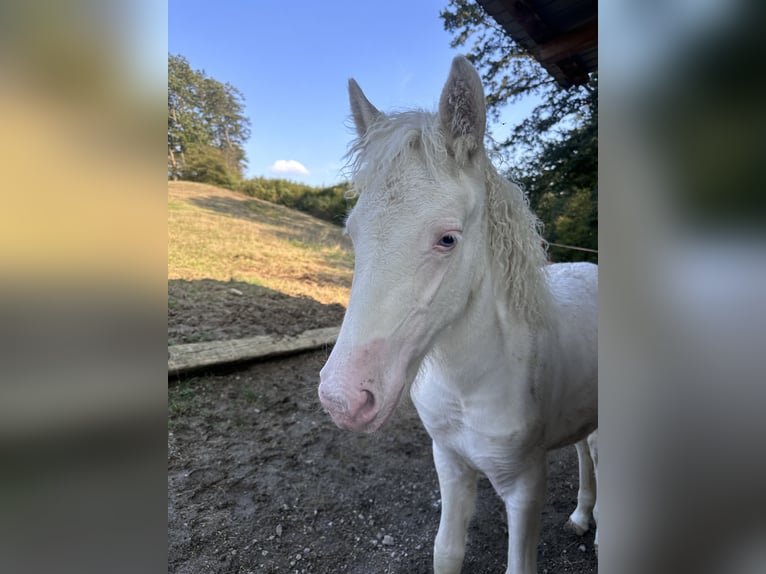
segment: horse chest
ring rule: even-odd
[[[489,475],[498,464],[504,465],[507,460],[519,456],[535,442],[533,435],[541,425],[538,410],[522,404],[521,399],[515,401],[505,393],[485,393],[479,396],[465,396],[452,392],[437,384],[426,383],[417,386],[411,395],[424,426],[435,443],[457,454],[473,467]]]

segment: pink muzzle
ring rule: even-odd
[[[329,413],[336,425],[341,428],[358,432],[377,430],[389,417],[397,403],[403,387],[403,380],[391,390],[386,389],[385,381],[397,381],[404,376],[392,377],[393,373],[398,373],[397,364],[391,365],[385,361],[384,343],[383,339],[376,339],[369,343],[349,349],[345,346],[338,344],[320,373],[319,398],[324,409]],[[392,390],[396,396],[389,396]]]

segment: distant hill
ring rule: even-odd
[[[197,279],[208,278],[223,281],[235,280],[256,284],[290,295],[305,295],[323,303],[338,303],[347,306],[353,268],[353,256],[350,243],[340,227],[295,210],[210,185],[190,182],[170,181],[168,185],[168,279]]]

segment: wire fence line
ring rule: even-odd
[[[569,249],[598,254],[598,250],[587,248],[574,246],[563,244],[548,242],[547,245],[556,247]]]

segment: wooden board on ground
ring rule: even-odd
[[[192,343],[175,345],[168,347],[168,374],[172,375],[202,368],[256,359],[264,359],[311,350],[334,344],[339,332],[339,326],[309,330],[295,336],[274,337],[269,335],[233,340]]]

